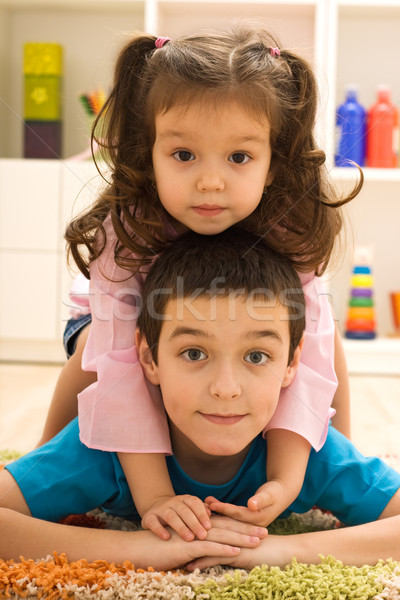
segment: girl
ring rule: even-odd
[[[151,261],[186,228],[211,236],[237,223],[267,238],[271,246],[290,257],[300,274],[307,301],[307,325],[302,361],[294,382],[282,392],[277,410],[266,432],[269,448],[267,470],[268,482],[248,502],[247,521],[266,526],[288,506],[300,492],[311,445],[317,450],[324,444],[334,395],[336,404],[343,404],[341,430],[348,435],[348,393],[343,353],[326,296],[322,292],[318,278],[325,270],[342,223],[340,208],[360,191],[361,181],[347,198],[338,199],[326,180],[324,153],[316,147],[313,134],[317,97],[316,81],[308,64],[292,52],[280,49],[268,31],[253,25],[239,24],[226,31],[184,36],[174,41],[138,33],[122,50],[116,64],[114,86],[96,122],[93,137],[102,150],[110,171],[109,186],[92,208],[68,225],[66,235],[69,251],[82,273],[90,279],[90,309],[92,320],[81,363],[90,385],[79,394],[80,441],[92,448],[117,451],[143,524],[165,540],[170,536],[164,525],[169,525],[185,539],[204,538],[210,525],[209,514],[219,504],[211,496],[205,504],[190,496],[175,497],[163,456],[171,452],[168,426],[158,390],[145,381],[133,344],[135,325],[140,305],[140,289]],[[53,402],[52,413],[62,410]],[[338,390],[335,367],[341,382]],[[80,322],[74,324],[76,335]]]

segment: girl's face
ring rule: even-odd
[[[155,178],[160,201],[169,214],[182,225],[201,234],[216,234],[243,220],[253,212],[259,203],[265,186],[270,183],[269,172],[271,159],[270,128],[268,121],[262,122],[256,119],[234,102],[228,102],[215,111],[209,104],[194,103],[187,107],[176,106],[156,116],[155,123],[156,135],[152,153]]]

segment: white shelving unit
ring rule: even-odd
[[[367,106],[373,103],[376,86],[381,83],[391,84],[395,103],[400,100],[400,81],[396,59],[400,52],[400,0],[255,0],[251,1],[219,0],[0,0],[0,359],[62,360],[61,333],[66,315],[67,291],[70,281],[65,264],[62,234],[66,221],[92,199],[101,183],[91,162],[70,160],[88,147],[88,125],[78,99],[79,92],[109,87],[115,58],[127,34],[135,29],[173,37],[205,27],[219,27],[232,18],[258,18],[277,34],[283,45],[296,50],[314,63],[320,86],[320,107],[318,125],[318,139],[328,155],[328,165],[338,186],[345,189],[352,185],[354,170],[333,168],[335,129],[335,108],[342,100],[346,83],[359,84],[361,101]],[[379,338],[378,343],[359,345],[345,343],[351,371],[362,371],[362,353],[367,370],[400,374],[400,340],[385,340],[392,328],[388,291],[400,288],[400,235],[400,170],[366,170],[364,189],[348,209],[355,243],[375,245],[374,272]],[[63,118],[64,126],[63,151],[59,160],[22,160],[22,52],[25,41],[56,41],[64,46]],[[330,293],[341,329],[345,318],[351,263],[351,250],[349,246],[337,272],[329,278]]]

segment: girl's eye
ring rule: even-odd
[[[262,365],[266,363],[269,359],[269,356],[263,352],[259,351],[252,351],[245,356],[244,360],[249,363],[255,365]]]
[[[182,162],[186,162],[194,160],[194,155],[189,151],[183,150],[179,150],[173,154],[173,156],[177,161]]]
[[[245,153],[241,152],[237,152],[230,155],[229,160],[234,163],[237,164],[246,164],[250,159],[250,157]]]
[[[191,362],[193,362],[203,360],[207,357],[206,356],[204,352],[196,348],[191,348],[182,353],[182,356],[187,360]]]

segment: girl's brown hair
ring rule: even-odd
[[[280,50],[280,57],[270,50],[279,44],[268,32],[258,26],[241,23],[226,30],[183,36],[156,49],[154,35],[137,34],[122,50],[117,60],[113,88],[94,126],[92,140],[97,142],[108,165],[111,179],[107,189],[88,211],[70,223],[66,231],[68,250],[82,272],[87,276],[89,263],[100,255],[105,245],[104,219],[110,214],[117,240],[114,251],[115,262],[132,273],[148,263],[170,243],[165,228],[168,216],[158,199],[152,164],[152,149],[155,139],[155,116],[173,106],[201,102],[208,102],[211,109],[228,101],[236,101],[261,122],[269,121],[271,129],[270,140],[272,155],[270,171],[273,177],[254,212],[242,222],[241,226],[266,239],[271,247],[289,257],[299,271],[322,274],[326,268],[337,236],[342,226],[341,206],[355,197],[362,187],[362,177],[350,195],[339,199],[327,176],[324,152],[317,148],[313,134],[317,104],[317,85],[311,68],[305,60],[288,50]]]

